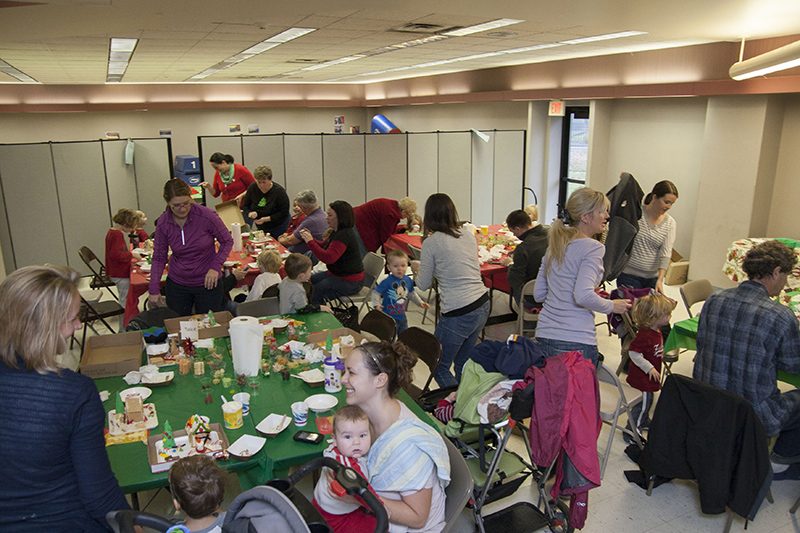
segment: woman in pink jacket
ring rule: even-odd
[[[215,211],[193,203],[189,186],[181,179],[172,179],[164,186],[164,195],[168,209],[157,219],[149,291],[149,301],[154,306],[163,305],[160,289],[160,282],[168,257],[168,250],[172,249],[166,286],[167,306],[182,316],[190,315],[193,311],[199,314],[222,310],[223,288],[219,281],[223,264],[232,248],[233,240],[227,228]]]

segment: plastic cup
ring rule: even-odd
[[[246,416],[249,414],[250,394],[248,393],[241,392],[233,395],[233,401],[238,402],[242,404],[242,416]]]
[[[308,420],[308,405],[304,402],[294,402],[291,406],[294,422],[297,427],[302,427],[306,425]]]
[[[488,235],[489,228],[488,225],[483,225],[480,227],[482,235]]]
[[[235,401],[230,401],[222,405],[224,423],[225,429],[237,429],[243,425],[242,403]]]
[[[328,435],[332,433],[333,429],[332,423],[334,414],[332,410],[325,410],[323,411],[315,412],[315,422],[317,426],[319,433],[324,435]]]

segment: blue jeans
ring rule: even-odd
[[[441,316],[435,331],[436,336],[442,345],[442,357],[439,365],[433,377],[440,387],[459,385],[463,367],[469,356],[469,352],[476,344],[478,337],[488,318],[490,310],[490,302],[487,301],[480,307],[464,315],[456,317],[449,317]],[[450,368],[453,363],[455,364],[455,376],[451,373]]]
[[[208,290],[204,286],[196,287],[185,286],[175,282],[168,276],[165,285],[165,293],[167,306],[176,312],[182,317],[190,315],[194,313],[199,314],[206,314],[209,310],[216,312],[223,310],[223,298],[224,290],[220,279],[214,289]]]
[[[599,352],[596,345],[590,345],[574,342],[549,339],[536,337],[536,342],[546,350],[548,357],[556,356],[564,352],[573,351],[577,351],[581,352],[584,358],[592,362],[596,367],[599,356]]]
[[[399,335],[408,328],[408,322],[407,318],[405,314],[401,316],[392,316],[395,320],[396,324],[396,335],[400,336]]]
[[[774,461],[787,464],[796,462],[800,462],[800,390],[791,390],[780,395],[791,398],[794,407],[789,417],[780,429],[777,440],[773,448],[773,461],[777,455],[779,460]]]
[[[310,280],[314,287],[312,304],[317,305],[321,305],[330,300],[333,300],[341,296],[348,296],[357,294],[362,288],[362,281],[347,281],[325,272],[320,272],[311,276]]]
[[[629,274],[623,273],[618,276],[616,281],[618,287],[623,285],[633,289],[641,289],[648,288],[655,289],[659,277],[645,278]]]

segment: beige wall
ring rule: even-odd
[[[770,237],[782,237],[800,239],[800,215],[798,215],[798,199],[800,199],[800,95],[793,95],[785,98],[781,137],[781,142],[779,150],[772,198],[770,202],[762,204],[761,208],[770,212],[766,235]]]

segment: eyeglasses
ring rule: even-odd
[[[189,207],[192,203],[192,201],[189,201],[178,204],[169,204],[170,208],[174,210],[183,209]]]

